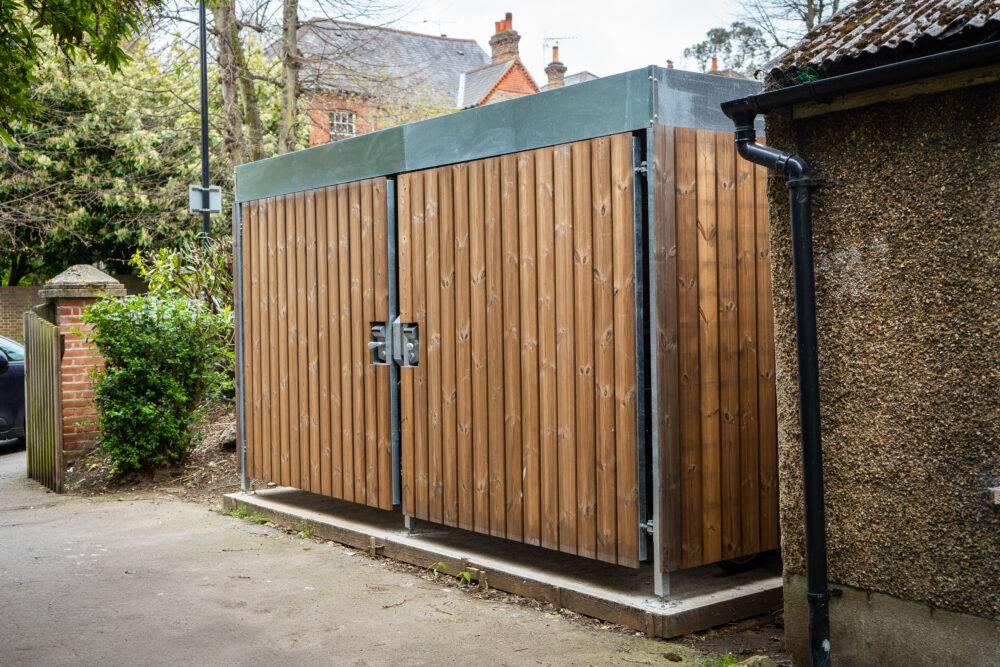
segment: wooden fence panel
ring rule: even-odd
[[[371,321],[388,318],[387,187],[385,178],[281,196],[243,205],[244,310],[247,441],[249,470],[253,478],[387,509],[392,509],[391,428],[389,417],[389,376],[386,368],[372,366],[367,346]]]
[[[24,313],[23,326],[25,345],[25,384],[26,392],[25,415],[25,430],[28,476],[58,493],[63,492],[64,474],[60,385],[61,345],[59,328],[31,311]]]
[[[401,369],[403,511],[416,517],[630,566],[638,566],[637,362],[635,344],[634,216],[631,135],[620,135],[399,175],[400,319],[417,323],[422,341],[419,367]]]
[[[681,569],[778,547],[775,404],[772,311],[767,227],[766,172],[735,155],[730,133],[657,126],[654,131],[655,238],[666,245],[656,249],[655,268],[661,285],[676,285],[657,294],[656,360],[659,369],[660,431],[659,447],[663,493],[660,507],[668,516],[662,563],[666,570]]]

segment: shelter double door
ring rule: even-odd
[[[244,299],[244,385],[248,468],[252,477],[384,509],[398,508],[408,516],[624,565],[638,566],[646,537],[640,526],[640,489],[645,473],[641,417],[641,304],[637,301],[636,176],[632,134],[622,134],[259,200],[243,205],[241,244]],[[413,346],[411,359],[399,349],[404,328]]]

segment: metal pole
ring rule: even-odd
[[[201,126],[201,184],[203,189],[202,196],[202,231],[206,246],[209,240],[211,232],[211,224],[209,184],[208,97],[206,8],[205,0],[200,0],[199,5],[199,40],[200,62],[200,104]]]
[[[244,344],[243,277],[242,264],[243,260],[242,231],[243,225],[240,205],[233,205],[233,232],[235,293],[234,297],[236,338],[236,397],[238,448],[240,454],[241,492],[246,493],[251,492],[251,483],[247,461],[244,366]]]

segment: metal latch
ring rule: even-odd
[[[368,345],[372,365],[389,365],[393,363],[402,367],[414,367],[419,365],[419,329],[417,323],[402,323],[398,317],[390,322],[372,322],[370,326],[370,338]]]
[[[402,367],[415,367],[419,365],[419,328],[417,323],[401,323],[398,317],[394,324],[398,338],[398,344],[395,350],[396,360],[397,364]]]
[[[385,322],[372,322],[370,325],[370,339],[368,343],[368,348],[370,352],[372,365],[391,365],[392,361],[389,345],[390,341],[388,337],[388,324]]]

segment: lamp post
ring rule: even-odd
[[[211,232],[210,222],[211,212],[209,182],[208,123],[207,43],[207,28],[205,0],[199,0],[199,40],[200,62],[200,104],[201,126],[201,201],[202,231],[207,245]]]
[[[202,236],[206,247],[210,240],[211,226],[211,213],[221,213],[221,188],[209,185],[209,148],[207,50],[207,33],[205,0],[199,0],[200,88],[201,142],[201,184],[189,186],[189,209],[191,213],[200,213],[202,217]]]

